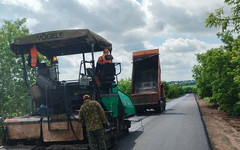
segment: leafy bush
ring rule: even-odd
[[[127,79],[122,79],[118,82],[118,86],[119,90],[120,90],[126,94],[130,97],[131,87],[131,79],[129,78],[125,78]]]
[[[165,97],[168,98],[175,98],[180,96],[184,94],[185,93],[182,87],[181,86],[173,85],[168,84],[166,81],[162,81],[162,83],[164,87],[165,93]],[[131,79],[129,78],[125,78],[127,79],[121,79],[118,83],[118,88],[129,96],[130,96],[131,90]],[[192,87],[191,90],[193,90]]]
[[[231,9],[231,13],[229,16],[225,16],[222,8],[217,9],[212,13],[208,13],[208,17],[205,21],[207,27],[222,27],[221,32],[217,33],[217,36],[221,38],[222,41],[225,45],[218,48],[212,49],[203,54],[197,54],[197,60],[199,64],[193,67],[193,76],[197,82],[197,92],[201,98],[206,97],[210,97],[210,102],[219,105],[218,109],[222,110],[232,115],[240,115],[240,52],[240,36],[236,37],[240,32],[239,28],[240,26],[239,18],[240,10],[240,1],[225,0],[226,4],[232,7]]]
[[[197,91],[195,87],[188,87],[184,88],[183,86],[183,89],[184,93],[196,93],[196,91]]]
[[[175,98],[180,96],[184,94],[184,91],[182,87],[180,86],[175,85],[171,85],[165,81],[162,81],[163,87],[164,85],[165,93],[165,97],[167,98],[171,98],[169,99],[174,98]]]
[[[239,77],[240,75],[240,45],[236,43],[240,43],[240,36],[236,39],[234,41],[226,46],[209,50],[206,53],[197,55],[197,60],[199,63],[199,65],[193,67],[193,76],[197,82],[198,93],[201,98],[207,97],[211,97],[209,101],[216,104],[220,107],[218,108],[233,115],[239,114],[240,110],[238,106],[240,99],[239,95],[240,91]]]
[[[4,112],[7,116],[8,117],[12,117],[25,114],[29,112],[30,108],[30,99],[28,95],[28,90],[24,83],[23,78],[22,65],[22,61],[20,56],[16,56],[10,49],[10,48],[9,44],[13,42],[14,38],[20,37],[29,34],[29,33],[28,29],[24,26],[25,21],[26,22],[26,19],[18,20],[17,20],[13,22],[11,21],[4,21],[4,23],[0,29],[0,59],[1,57],[0,64],[0,87],[1,85],[0,94],[0,103],[1,101],[0,112],[2,113]]]

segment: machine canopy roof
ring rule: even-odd
[[[112,48],[112,44],[108,41],[99,35],[87,29],[79,29],[77,30],[66,30],[52,31],[35,34],[30,35],[19,38],[16,38],[12,44],[11,45],[11,50],[17,54],[17,55],[30,53],[29,52],[30,50],[33,45],[35,45],[38,51],[42,54],[49,58],[53,56],[68,55],[72,54],[87,53],[92,51],[92,43],[94,47],[94,52],[102,51],[106,48],[110,50],[111,52]]]

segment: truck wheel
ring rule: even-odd
[[[164,112],[166,109],[166,102],[165,97],[162,97],[163,110]]]
[[[141,108],[137,108],[136,110],[136,114],[139,115],[141,115],[143,113],[143,109]]]
[[[164,112],[164,102],[161,101],[161,112]]]
[[[164,104],[163,108],[164,106],[163,111],[167,110],[166,109],[166,102],[164,102]]]
[[[129,128],[125,130],[126,134],[129,134]]]
[[[162,112],[165,111],[166,107],[166,101],[164,101],[166,100],[162,101]]]
[[[162,112],[162,106],[160,101],[155,107],[155,112],[160,113]]]

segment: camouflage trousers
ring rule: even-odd
[[[104,129],[97,129],[99,130],[89,131],[88,132],[88,138],[90,149],[91,150],[106,150],[106,147],[104,133]]]

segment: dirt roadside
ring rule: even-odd
[[[223,112],[217,110],[217,107],[205,101],[200,99],[196,95],[196,101],[198,102],[201,113],[206,127],[207,131],[212,147],[213,150],[240,150],[240,117],[234,117],[230,116]]]

